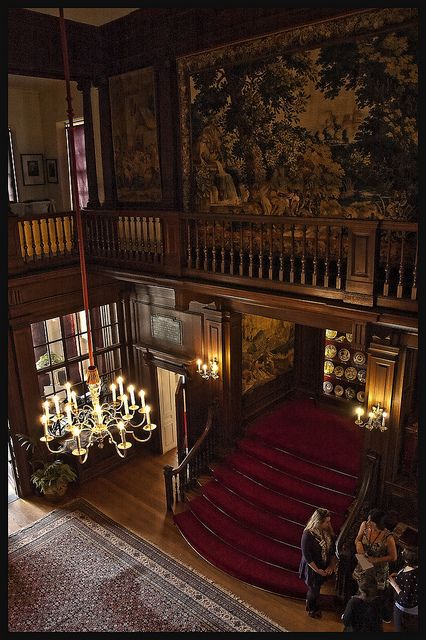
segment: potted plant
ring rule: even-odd
[[[67,489],[69,483],[77,479],[77,475],[69,464],[58,459],[51,462],[46,462],[32,473],[31,480],[40,492],[45,495],[47,499],[58,499],[64,495]]]
[[[29,463],[34,472],[31,475],[31,480],[39,491],[50,501],[58,501],[65,493],[69,483],[77,479],[77,475],[71,465],[65,462],[61,459],[52,459],[52,457],[40,443],[38,437],[27,434],[17,434],[17,438],[21,445],[26,451],[29,458]]]

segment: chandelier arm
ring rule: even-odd
[[[63,447],[57,450],[53,450],[49,445],[48,441],[45,441],[46,446],[50,453],[55,454],[59,454],[64,452],[67,448],[66,440]],[[68,441],[69,442],[69,439]]]
[[[141,439],[136,436],[134,432],[131,431],[129,432],[126,431],[126,433],[129,433],[136,441],[141,443],[146,442],[149,440],[150,440],[152,434],[152,430],[150,430],[149,433],[148,437],[144,439]]]

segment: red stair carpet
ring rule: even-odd
[[[300,540],[304,526],[316,507],[327,507],[332,513],[332,523],[337,534],[344,522],[347,510],[354,498],[361,463],[362,433],[351,420],[318,407],[310,400],[292,400],[284,403],[270,414],[252,424],[234,452],[227,457],[213,472],[213,479],[203,486],[201,495],[189,501],[187,510],[173,517],[182,534],[195,550],[216,567],[241,580],[263,589],[284,595],[303,598],[307,589],[297,575],[300,558]]]

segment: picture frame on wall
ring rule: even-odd
[[[43,154],[20,154],[21,160],[23,182],[24,186],[32,186],[45,184],[45,180],[43,162]]]
[[[47,183],[58,183],[57,159],[46,159],[46,171]]]

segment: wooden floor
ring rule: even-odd
[[[162,469],[165,464],[175,464],[175,455],[173,451],[163,456],[151,454],[143,449],[139,457],[124,462],[115,469],[78,487],[71,485],[64,502],[74,497],[81,496],[114,520],[159,547],[164,551],[185,564],[195,569],[212,581],[228,590],[290,631],[334,632],[342,630],[340,612],[333,610],[323,612],[323,617],[320,621],[309,618],[306,613],[304,601],[284,597],[266,592],[237,580],[215,568],[197,554],[185,541],[174,524],[171,516],[165,510],[164,482]],[[58,506],[50,503],[41,497],[35,497],[30,500],[19,499],[8,505],[8,528],[11,533],[35,521]],[[384,630],[393,632],[393,624],[386,624]],[[330,583],[329,590],[334,588]]]

